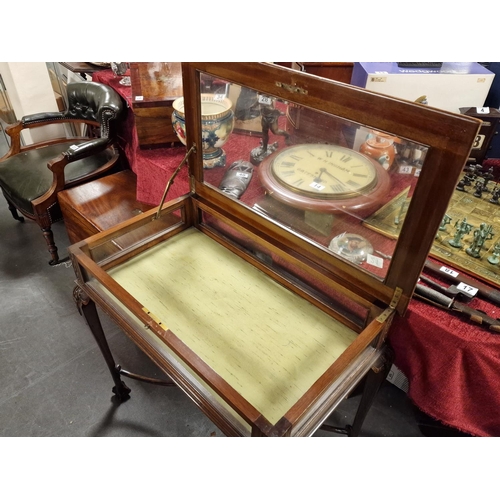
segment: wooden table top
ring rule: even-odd
[[[130,73],[132,88],[132,101],[134,107],[148,107],[154,102],[155,106],[170,105],[173,100],[183,95],[181,63],[163,62],[147,62],[143,63],[132,62],[130,65]]]
[[[61,65],[66,68],[75,73],[86,73],[91,74],[95,72],[100,71],[108,68],[105,66],[100,65],[105,63],[96,64],[85,62],[60,62]]]

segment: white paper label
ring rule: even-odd
[[[78,146],[77,145],[73,145],[68,149],[74,150],[78,149]]]
[[[224,100],[225,96],[224,94],[214,94],[214,98],[213,96],[214,101],[220,101]]]
[[[374,255],[370,254],[368,254],[367,257],[367,263],[379,268],[383,268],[383,259]]]
[[[325,189],[325,188],[326,187],[319,183],[314,182],[310,184],[311,185],[309,186],[318,191]]]
[[[414,175],[415,177],[419,177],[421,170],[421,168],[417,168],[415,171]]]
[[[241,172],[237,172],[236,175],[237,177],[245,179],[249,178],[249,174],[247,173]]]
[[[399,173],[402,174],[411,174],[413,169],[413,167],[409,166],[401,166],[399,169]]]
[[[456,277],[460,274],[459,273],[455,271],[444,266],[442,266],[441,268],[440,266],[440,271],[441,271],[451,276]]]
[[[142,96],[136,96],[135,99],[137,101],[141,101],[145,98]]]
[[[474,296],[477,294],[478,290],[478,289],[462,282],[461,282],[457,285],[457,289],[458,289],[470,295]]]
[[[270,105],[272,104],[272,98],[268,96],[260,95],[259,94],[258,100],[259,104]]]
[[[489,114],[490,112],[490,108],[488,107],[477,107],[476,110],[477,113],[480,114]]]

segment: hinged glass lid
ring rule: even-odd
[[[458,150],[446,153],[452,161],[445,161],[444,151],[456,138],[450,137],[450,126],[458,137],[458,115],[431,110],[424,105],[408,103],[270,65],[254,65],[262,71],[258,76],[248,64],[245,73],[217,64],[207,64],[210,70],[196,72],[200,113],[197,127],[201,136],[202,167],[196,177],[216,195],[199,186],[201,196],[222,196],[237,202],[237,212],[243,206],[290,234],[291,242],[298,238],[324,253],[324,260],[342,262],[381,281],[391,281],[388,274],[406,219],[413,213],[422,212],[422,206],[412,208],[414,195],[420,192],[418,204],[432,202],[434,214],[428,218],[430,229],[421,221],[409,224],[422,234],[405,235],[404,248],[419,242],[423,254],[427,253],[437,213],[444,211],[444,203],[429,198],[432,178],[442,177],[441,197],[448,199],[465,160],[476,125],[470,121]],[[173,122],[180,138],[185,137],[186,129],[182,108],[184,97],[174,107]],[[422,188],[418,189],[422,172],[427,172]],[[440,120],[443,131],[433,135]]]

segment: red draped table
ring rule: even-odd
[[[491,334],[487,330],[453,315],[446,311],[412,299],[406,317],[395,317],[389,339],[395,353],[395,365],[409,378],[409,397],[418,408],[435,419],[469,434],[480,436],[500,436],[500,335]],[[137,175],[137,201],[155,206],[159,204],[168,179],[183,157],[186,151],[184,147],[149,149],[140,149],[134,123],[131,88],[119,84],[120,77],[115,77],[109,69],[92,74],[93,80],[107,84],[115,89],[127,102],[127,114],[119,132],[120,143],[132,169]],[[182,169],[171,188],[169,200],[189,191],[187,169]],[[469,305],[496,318],[500,315],[498,307],[474,297]],[[208,181],[217,186],[223,174],[223,169],[207,170]],[[255,176],[248,189],[250,196],[255,196],[261,188]],[[257,137],[242,137],[241,140],[254,141],[255,147],[260,143]],[[231,152],[227,151],[229,159]]]
[[[124,86],[119,83],[123,76],[115,77],[111,70],[105,70],[92,74],[93,81],[100,82],[108,85],[117,91],[127,103],[126,115],[119,128],[118,133],[119,143],[128,161],[130,167],[137,176],[137,197],[138,201],[154,206],[159,204],[167,182],[174,169],[178,166],[185,154],[185,147],[146,149],[140,149],[132,106],[132,90],[130,86]],[[172,186],[169,195],[170,200],[189,191],[187,169],[182,169]]]
[[[396,317],[391,330],[390,342],[395,352],[395,364],[409,379],[409,396],[416,406],[428,415],[450,426],[472,435],[483,436],[500,436],[500,335],[490,333],[486,329],[463,320],[445,311],[414,299],[410,304],[409,310],[404,318]],[[496,318],[500,315],[500,308],[475,297],[469,305]]]

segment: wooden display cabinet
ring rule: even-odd
[[[363,395],[354,421],[342,431],[356,436],[379,386],[392,363],[386,341],[394,314],[404,314],[436,233],[479,128],[478,119],[434,109],[266,63],[182,63],[186,119],[187,143],[191,192],[69,248],[78,282],[74,295],[104,355],[115,384],[113,390],[122,402],[130,397],[122,376],[179,386],[225,434],[241,436],[307,436],[313,434],[341,402],[365,379]],[[266,101],[306,108],[316,119],[309,121],[308,139],[278,136],[276,151],[252,171],[249,158],[261,139],[232,133],[223,147],[228,158],[224,167],[203,168],[203,148],[209,133],[218,134],[217,127],[202,130],[202,85],[207,77],[226,82],[231,87],[254,89]],[[373,130],[397,137],[399,143],[425,152],[425,159],[418,169],[400,163],[386,170],[375,161],[343,145],[314,140],[315,132],[332,120],[360,131]],[[96,304],[120,325],[127,335],[169,376],[170,380],[154,380],[125,370],[113,358],[97,315]],[[405,188],[411,198],[399,237],[395,240],[369,229],[362,221]],[[227,190],[228,184],[247,188],[236,196]],[[119,239],[127,245],[112,245]],[[393,258],[382,259],[379,252]]]

